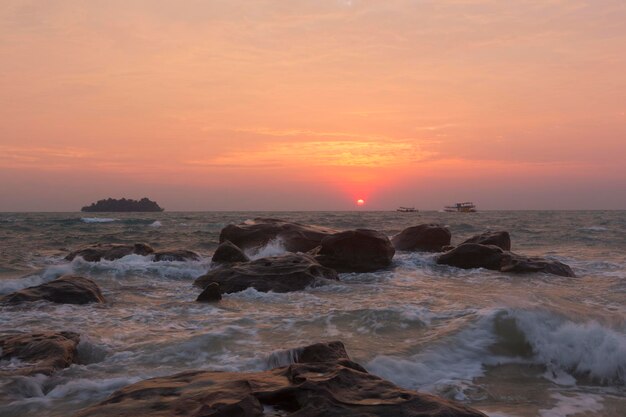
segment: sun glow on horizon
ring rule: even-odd
[[[357,205],[359,206],[363,206],[365,203],[366,202],[362,199],[358,199],[356,202]]]

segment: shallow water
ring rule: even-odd
[[[442,213],[342,212],[254,213],[250,212],[95,214],[67,213],[0,214],[0,295],[47,281],[65,273],[76,273],[96,279],[109,303],[105,305],[77,306],[42,303],[0,307],[0,332],[67,330],[81,332],[80,363],[49,377],[7,378],[0,380],[0,416],[17,416],[32,412],[42,416],[63,416],[104,399],[116,389],[145,378],[192,369],[252,371],[267,368],[271,352],[324,340],[343,340],[352,358],[371,371],[404,387],[426,391],[462,401],[493,416],[626,416],[626,211],[558,212],[527,212],[481,212],[473,214]],[[391,235],[410,225],[431,222],[446,224],[453,233],[453,244],[484,230],[509,230],[514,252],[546,256],[572,265],[578,277],[568,278],[540,274],[510,275],[484,270],[463,270],[436,265],[432,253],[397,253],[391,269],[375,273],[343,274],[339,283],[287,294],[260,293],[251,289],[226,296],[217,306],[193,303],[199,291],[190,284],[208,269],[222,226],[259,216],[280,218],[342,229],[368,227]],[[150,257],[131,256],[115,261],[87,263],[78,258],[70,263],[62,259],[70,250],[93,242],[148,242],[153,248],[191,248],[204,256],[200,262],[151,262]],[[283,250],[275,243],[254,256],[277,254]]]

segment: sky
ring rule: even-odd
[[[366,210],[387,210],[406,205],[429,211],[457,201],[474,201],[480,209],[626,209],[626,3],[622,0],[165,0],[1,0],[0,5],[0,211],[73,211],[103,197],[152,198],[167,210],[353,210],[362,198]]]

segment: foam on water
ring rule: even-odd
[[[587,412],[594,412],[603,410],[602,398],[596,395],[590,394],[581,394],[565,395],[557,393],[552,395],[552,396],[557,402],[553,408],[539,410],[539,417],[560,417],[567,416],[582,415]]]
[[[254,260],[262,258],[281,255],[287,252],[284,245],[283,241],[278,238],[270,241],[262,247],[244,251],[250,259]]]
[[[81,221],[85,223],[108,223],[117,221],[120,219],[111,218],[91,217],[84,217],[80,219],[82,220]]]
[[[374,358],[367,366],[368,370],[407,388],[420,389],[441,394],[450,392],[451,387],[457,387],[452,396],[458,400],[465,400],[464,390],[473,379],[484,374],[485,365],[493,366],[506,363],[531,363],[545,366],[547,371],[545,377],[558,384],[569,385],[576,383],[576,377],[586,377],[605,384],[625,385],[626,365],[626,333],[607,327],[595,322],[576,323],[548,312],[504,309],[481,311],[475,323],[457,334],[408,358],[380,355]],[[493,349],[499,347],[496,355]]]

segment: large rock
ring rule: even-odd
[[[70,261],[77,257],[82,257],[85,261],[92,262],[97,262],[103,259],[108,260],[115,260],[131,254],[143,255],[143,256],[151,254],[155,251],[149,245],[142,243],[137,243],[135,244],[97,244],[74,251],[67,255],[65,259]]]
[[[320,246],[311,252],[319,263],[340,272],[366,272],[375,271],[390,266],[395,250],[386,236],[379,232],[367,229],[357,229],[334,234],[323,239]]]
[[[279,239],[282,243],[287,251],[294,252],[306,252],[318,246],[323,238],[337,232],[338,231],[322,227],[284,221],[283,220],[266,218],[258,218],[236,225],[229,225],[222,229],[218,242],[222,243],[228,240],[238,247],[244,250],[261,247],[273,240]]]
[[[189,250],[181,249],[173,249],[171,250],[165,250],[154,252],[154,256],[153,260],[156,261],[199,261],[200,257],[197,253]]]
[[[471,243],[462,244],[447,252],[440,255],[437,259],[437,263],[465,269],[480,268],[484,268],[492,270],[500,270],[504,256],[504,251],[499,247],[492,245],[486,245]]]
[[[420,225],[414,226],[405,229],[398,234],[392,237],[391,242],[396,250],[410,251],[441,252],[443,247],[450,245],[451,238],[451,234],[449,230],[441,225],[433,224],[424,224]]]
[[[65,368],[72,364],[75,360],[77,355],[77,348],[80,338],[79,334],[71,332],[45,332],[47,333],[0,335],[0,360],[5,361],[16,359],[22,362],[16,366],[0,368],[0,376],[19,375],[51,374],[57,370]]]
[[[40,285],[27,288],[8,295],[1,299],[2,302],[13,303],[28,302],[44,300],[56,303],[71,304],[104,303],[105,300],[97,284],[90,279],[78,276],[63,276],[52,281]]]
[[[77,413],[74,417],[132,417],[136,416],[157,417],[175,416],[184,417],[260,417],[264,416],[333,417],[364,417],[368,416],[411,417],[487,417],[482,413],[465,406],[430,395],[400,388],[389,382],[370,374],[347,357],[339,358],[332,355],[328,358],[309,358],[313,361],[304,363],[300,360],[290,365],[266,371],[250,373],[195,371],[185,372],[167,377],[149,379],[126,387],[112,394],[107,400]]]
[[[227,240],[218,246],[212,258],[212,263],[224,263],[243,262],[247,262],[251,259],[238,247],[231,242]]]
[[[525,273],[540,272],[567,277],[575,277],[575,274],[569,265],[567,265],[558,261],[535,257],[526,257],[510,253],[508,256],[506,256],[500,269],[503,272]]]
[[[471,237],[462,243],[476,243],[486,245],[494,245],[499,247],[504,250],[509,251],[511,250],[511,241],[509,233],[506,231],[496,231],[492,232],[487,232]]]
[[[245,263],[225,264],[211,270],[195,280],[194,285],[203,288],[213,282],[219,283],[221,294],[241,291],[251,287],[262,292],[272,291],[277,292],[285,292],[302,290],[309,286],[318,284],[326,280],[338,280],[337,273],[333,270],[321,265],[308,255],[288,253],[284,255],[264,258]]]
[[[526,272],[540,272],[569,277],[575,277],[573,270],[567,265],[557,261],[534,257],[527,257],[503,250],[499,247],[494,245],[485,245],[473,243],[464,243],[449,251],[441,255],[437,259],[437,263],[466,269],[477,268],[483,268],[505,272],[525,273]]]

